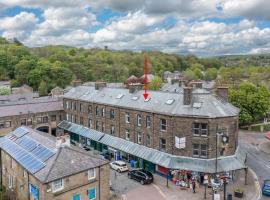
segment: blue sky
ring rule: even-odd
[[[157,50],[169,53],[188,54],[195,54],[201,56],[207,56],[231,54],[245,54],[270,53],[270,14],[269,9],[270,1],[260,0],[168,0],[98,0],[80,0],[76,1],[66,0],[50,0],[46,1],[26,0],[0,0],[0,33],[3,37],[10,38],[16,37],[26,45],[31,47],[55,44],[89,48],[107,46],[111,49],[118,50]]]

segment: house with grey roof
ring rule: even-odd
[[[223,159],[227,156],[235,156],[237,152],[238,142],[238,123],[239,109],[235,107],[227,101],[226,94],[228,88],[223,87],[216,95],[202,88],[184,87],[180,92],[154,91],[149,91],[149,98],[144,99],[143,96],[144,91],[121,88],[107,88],[105,84],[100,85],[97,82],[95,86],[80,86],[72,89],[64,95],[63,100],[66,121],[96,130],[100,132],[112,135],[117,144],[123,141],[140,145],[162,153],[166,153],[166,155],[209,160],[214,159]],[[76,128],[71,128],[69,131],[74,142],[80,143]],[[156,169],[164,169],[160,166],[148,160],[152,164],[156,165]],[[122,156],[127,159],[131,154],[127,152]],[[103,146],[95,145],[100,151],[103,151]],[[122,147],[128,152],[128,147]],[[177,162],[181,162],[180,158]],[[93,143],[98,142],[94,140]]]
[[[68,135],[63,135],[57,138],[42,132],[23,126],[16,129],[0,139],[1,157],[1,168],[3,169],[1,175],[2,184],[8,189],[9,193],[22,200],[34,199],[45,200],[60,199],[58,200],[75,199],[96,199],[107,200],[109,197],[109,171],[108,162],[92,154],[77,147],[70,145],[70,140]]]

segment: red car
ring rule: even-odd
[[[266,133],[265,136],[266,138],[270,140],[270,131]]]

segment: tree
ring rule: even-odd
[[[48,91],[47,92],[47,87],[46,82],[42,80],[40,84],[38,89],[40,97],[41,96],[46,96]]]
[[[217,69],[215,68],[208,68],[205,72],[204,79],[208,81],[215,80],[217,77]]]
[[[162,83],[163,83],[161,78],[159,76],[155,76],[149,84],[149,89],[152,90],[160,90],[161,86],[162,88]]]
[[[265,87],[261,86],[257,86],[253,84],[248,82],[243,82],[245,83],[240,84],[239,88],[231,89],[230,88],[229,94],[229,98],[232,104],[239,108],[240,108],[240,114],[239,119],[241,124],[249,124],[258,120],[261,120],[267,113],[270,109],[270,92]]]

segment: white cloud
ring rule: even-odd
[[[52,35],[56,35],[57,36],[72,30],[89,28],[90,27],[97,24],[95,15],[91,13],[87,12],[87,10],[83,8],[65,8],[61,7],[59,8],[49,8],[44,10],[44,22],[43,22],[39,24],[37,29],[33,32],[33,35],[42,36]]]
[[[32,13],[25,12],[21,12],[13,17],[7,17],[0,19],[0,29],[5,30],[22,30],[33,29],[35,26],[38,20],[34,14]]]
[[[161,17],[148,16],[140,11],[138,11],[134,13],[129,13],[125,16],[124,17],[120,17],[105,27],[99,30],[95,33],[93,35],[93,39],[95,43],[104,42],[108,42],[116,40],[117,41],[129,40],[135,37],[136,34],[140,34],[144,32],[149,32],[148,28],[152,26],[162,22],[165,18]]]

